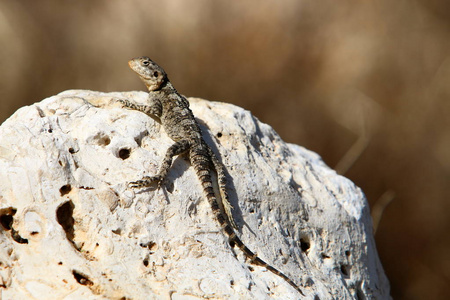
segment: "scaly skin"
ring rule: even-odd
[[[150,116],[158,118],[169,137],[175,142],[167,151],[157,175],[150,177],[145,177],[141,180],[130,182],[130,187],[135,188],[149,187],[152,183],[157,183],[159,188],[166,176],[171,165],[174,156],[186,153],[202,185],[204,194],[208,201],[216,218],[224,232],[228,235],[230,244],[238,247],[252,263],[264,267],[285,280],[303,296],[301,289],[288,277],[262,260],[253,252],[242,243],[232,227],[237,228],[231,213],[232,207],[229,200],[226,188],[225,168],[204,140],[200,129],[189,106],[189,102],[179,94],[170,82],[165,71],[147,57],[138,57],[129,61],[130,68],[137,73],[149,90],[149,105],[138,105],[126,100],[119,100],[125,107],[143,112]],[[222,213],[214,191],[211,176],[213,169],[217,174],[219,188],[223,205],[226,215]]]

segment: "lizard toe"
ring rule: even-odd
[[[146,176],[141,179],[142,180],[133,181],[128,183],[128,186],[132,188],[137,188],[148,187],[154,183],[157,183],[157,187],[160,188],[162,181],[162,180],[161,176],[157,175],[156,176],[150,177]]]

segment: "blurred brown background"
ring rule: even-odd
[[[68,89],[86,89],[106,91],[145,90],[144,86],[128,68],[127,59],[146,54],[162,65],[179,91],[186,95],[233,103],[251,111],[261,120],[273,126],[285,141],[298,144],[319,153],[326,163],[354,181],[366,194],[375,218],[381,215],[376,238],[380,257],[391,284],[391,292],[394,299],[450,299],[450,220],[449,216],[450,176],[450,3],[444,0],[378,1],[323,0],[249,1],[170,0],[166,1],[14,1],[0,0],[0,96],[0,122],[4,120],[19,108]]]

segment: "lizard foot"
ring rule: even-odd
[[[226,216],[227,216],[229,221],[231,225],[234,229],[238,229],[238,228],[237,224],[236,224],[232,214],[233,207],[230,203],[228,199],[229,198],[224,198],[223,204]]]
[[[128,186],[132,188],[136,188],[149,187],[153,183],[157,183],[157,187],[160,188],[161,186],[162,181],[162,177],[158,175],[150,177],[148,176],[143,177],[141,180],[133,181],[128,183]]]

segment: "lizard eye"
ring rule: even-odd
[[[156,70],[153,74],[154,77],[158,77],[159,74]]]
[[[142,62],[142,65],[147,66],[149,65],[149,61],[146,60]]]

